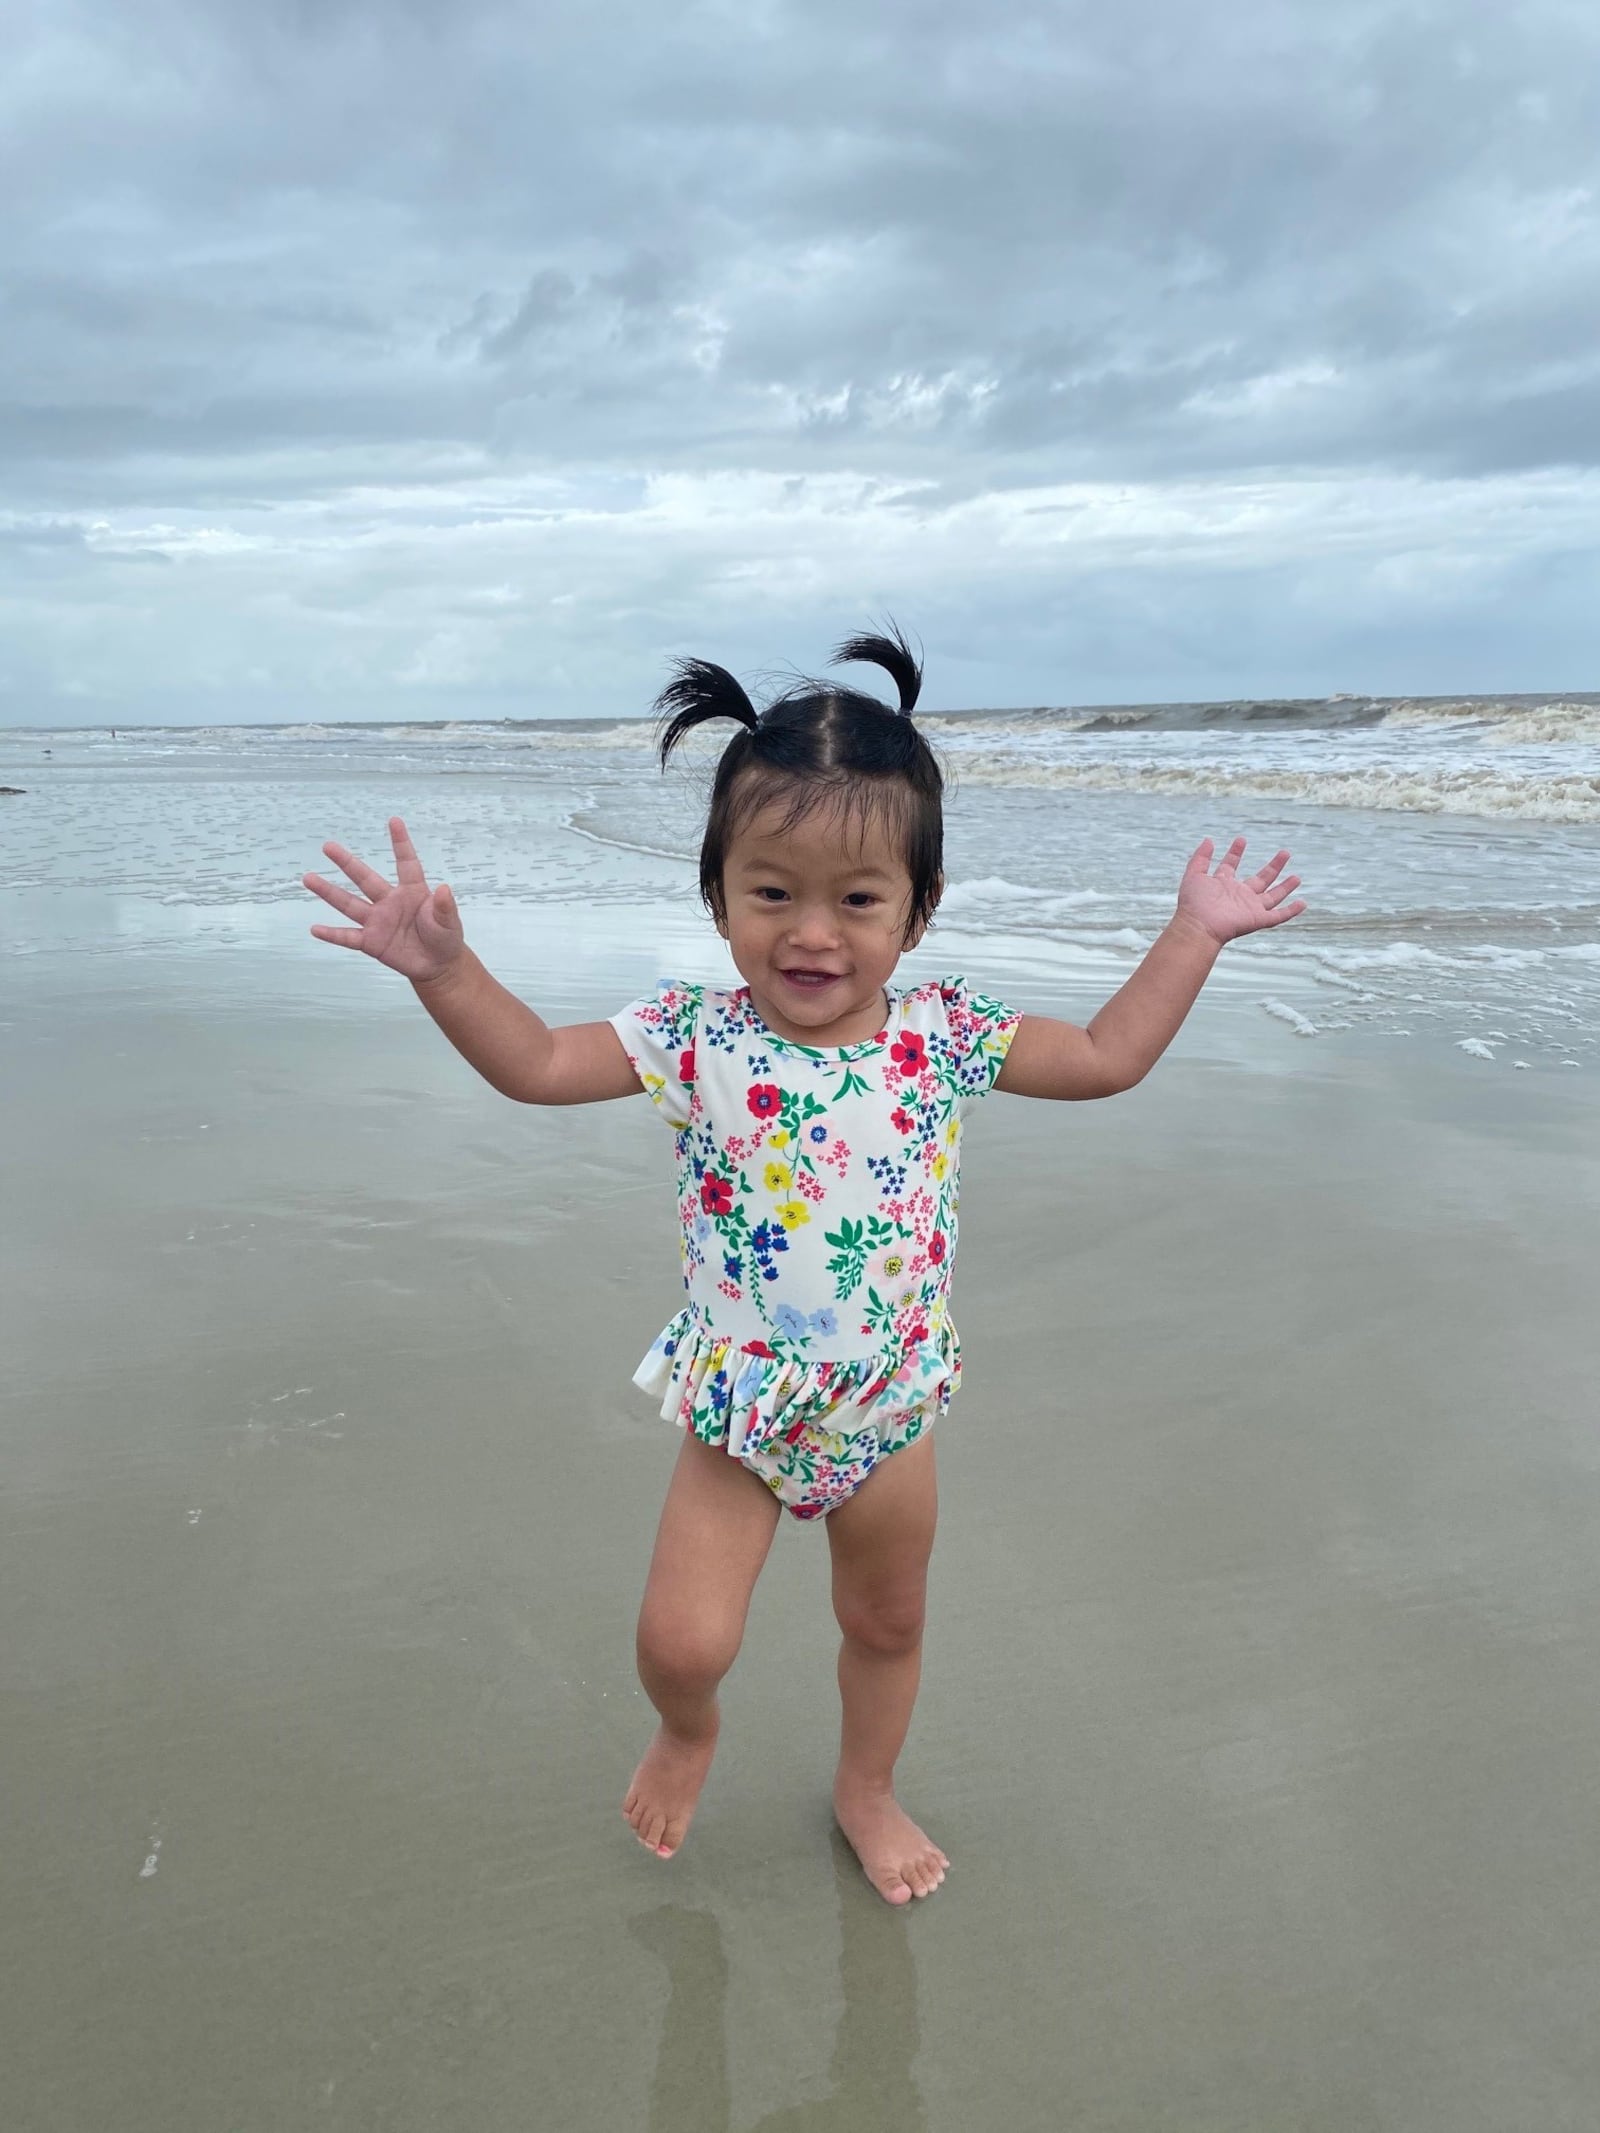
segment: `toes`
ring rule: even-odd
[[[929,1853],[915,1860],[905,1869],[905,1877],[917,1897],[923,1898],[934,1892],[942,1883],[944,1877],[943,1870],[936,1855]]]

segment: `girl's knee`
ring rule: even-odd
[[[925,1622],[925,1588],[919,1585],[835,1596],[835,1612],[845,1639],[881,1656],[901,1656],[915,1649],[921,1640]]]
[[[677,1694],[707,1694],[713,1692],[734,1663],[742,1640],[742,1624],[731,1625],[710,1620],[687,1619],[680,1613],[659,1615],[647,1607],[640,1617],[637,1636],[637,1653],[640,1676]]]

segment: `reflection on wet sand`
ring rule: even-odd
[[[834,1832],[835,1862],[841,1924],[840,1974],[843,2003],[830,2070],[832,2093],[824,2099],[785,2106],[761,2118],[750,2133],[925,2133],[924,2109],[911,2069],[919,2044],[916,1973],[909,1940],[910,1920],[872,1898],[843,1839]],[[648,2133],[732,2133],[726,2036],[727,1964],[720,1927],[713,1914],[668,1903],[630,1920],[630,1932],[667,1965],[669,1996],[650,2096]]]

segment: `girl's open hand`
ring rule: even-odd
[[[357,924],[349,927],[311,926],[314,937],[366,953],[414,982],[435,979],[451,966],[464,947],[464,933],[451,890],[443,884],[430,891],[402,818],[393,817],[388,823],[399,879],[394,884],[341,845],[325,842],[323,851],[363,893],[359,896],[312,873],[302,876],[304,886]]]
[[[1245,838],[1236,838],[1212,873],[1209,866],[1215,845],[1209,838],[1202,841],[1187,865],[1179,891],[1177,915],[1195,923],[1221,945],[1248,933],[1281,924],[1299,915],[1306,907],[1302,899],[1286,905],[1288,894],[1300,885],[1300,877],[1276,878],[1291,857],[1287,850],[1281,850],[1254,875],[1241,882],[1236,871],[1246,845]]]

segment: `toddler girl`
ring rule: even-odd
[[[645,1093],[674,1131],[685,1306],[662,1331],[634,1378],[684,1430],[658,1533],[638,1626],[638,1673],[661,1719],[622,1806],[640,1841],[666,1859],[682,1844],[716,1746],[719,1684],[739,1651],[750,1597],[781,1514],[826,1521],[840,1646],[841,1746],[832,1799],[839,1824],[878,1893],[898,1905],[939,1887],[949,1860],[897,1803],[892,1780],[919,1684],[926,1576],[937,1516],[932,1422],[947,1411],[962,1370],[950,1309],[962,1122],[989,1089],[1056,1100],[1107,1097],[1138,1083],[1171,1041],[1226,941],[1297,916],[1285,851],[1243,882],[1238,839],[1212,872],[1210,839],[1190,858],[1171,921],[1126,984],[1086,1027],[1014,1010],[951,976],[903,989],[892,982],[901,957],[920,942],[943,892],[940,769],[912,717],[921,668],[898,632],[847,639],[834,658],[878,663],[896,682],[899,710],[845,687],[805,681],[758,712],[731,673],[688,659],[662,694],[661,760],[700,721],[727,716],[739,726],[718,762],[700,860],[700,891],[745,983],[732,990],[669,980],[609,1020],[552,1028],[497,983],[469,950],[449,887],[429,889],[402,820],[391,819],[395,884],[334,842],[323,847],[360,894],[307,874],[304,884],[354,924],[311,927],[316,938],[363,951],[404,974],[447,1037],[496,1088],[519,1101],[558,1106]]]

